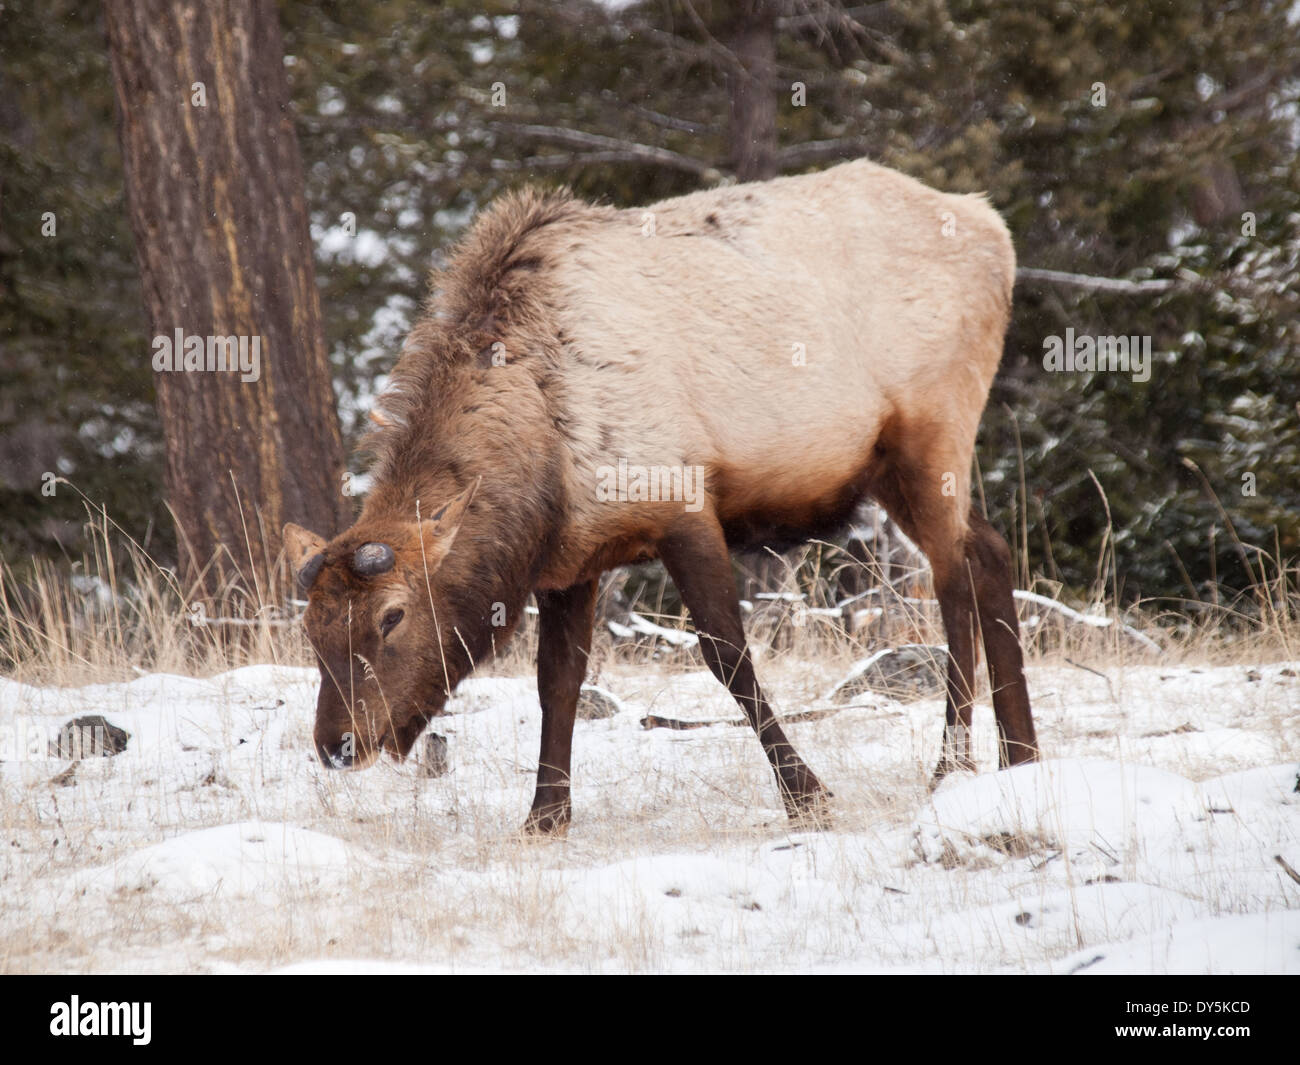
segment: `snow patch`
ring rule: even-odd
[[[290,889],[321,887],[328,882],[335,885],[367,863],[354,849],[340,839],[285,824],[249,821],[186,833],[130,853],[109,865],[72,874],[69,885],[78,893],[101,894],[154,892],[180,900],[200,896],[231,895],[253,896]]]

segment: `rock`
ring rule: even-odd
[[[946,693],[946,678],[948,659],[946,648],[916,644],[909,644],[893,649],[885,649],[856,664],[831,694],[832,702],[843,703],[868,693],[881,694],[902,701],[941,697]]]
[[[75,760],[90,757],[112,757],[126,750],[131,735],[99,715],[87,715],[70,720],[61,728],[57,738],[49,742],[49,755],[53,757]]]
[[[442,735],[428,732],[423,739],[420,761],[420,775],[430,778],[442,777],[450,768],[449,744],[446,737]]]
[[[581,688],[577,705],[577,718],[584,720],[606,719],[615,716],[622,708],[620,701],[611,693],[593,685],[585,685]]]

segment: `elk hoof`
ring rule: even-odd
[[[833,824],[832,812],[829,800],[834,796],[825,787],[819,787],[797,795],[788,794],[784,797],[787,814],[792,827],[801,830],[829,830]]]
[[[564,838],[567,834],[571,818],[570,809],[566,806],[531,810],[521,831],[525,837],[535,839]]]
[[[931,791],[935,790],[945,777],[954,772],[976,772],[976,765],[972,759],[963,757],[954,758],[944,757],[937,763],[928,786]]]

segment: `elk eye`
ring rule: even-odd
[[[404,611],[399,608],[394,608],[387,611],[383,617],[380,627],[381,636],[385,637],[400,623],[404,616]]]

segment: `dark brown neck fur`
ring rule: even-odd
[[[445,616],[438,618],[450,687],[507,640],[556,543],[564,509],[562,469],[564,397],[548,385],[558,346],[545,260],[530,245],[541,230],[558,221],[579,217],[586,207],[563,194],[526,193],[500,201],[476,223],[438,281],[438,292],[410,333],[389,387],[378,408],[382,426],[365,441],[376,457],[371,488],[356,530],[429,517],[481,475],[482,481],[451,550],[434,579]]]

